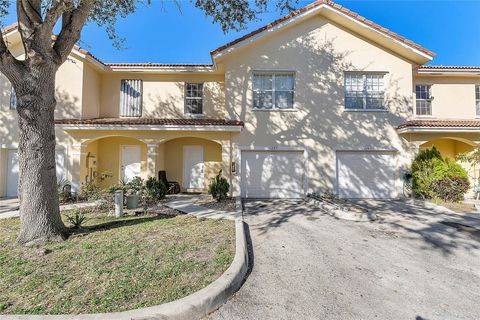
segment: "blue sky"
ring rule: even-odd
[[[270,11],[260,16],[260,21],[251,22],[246,30],[224,34],[219,26],[212,24],[211,20],[187,1],[181,1],[182,7],[180,12],[171,1],[152,0],[153,6],[142,8],[136,13],[118,22],[118,34],[127,39],[124,50],[115,50],[103,30],[95,25],[89,25],[84,28],[80,45],[105,62],[150,62],[173,63],[210,63],[210,51],[234,39],[260,27],[282,16],[272,4]],[[401,35],[435,52],[437,56],[431,64],[440,65],[480,65],[480,1],[346,1],[338,0],[336,2]],[[7,17],[6,24],[16,21],[13,14]],[[304,6],[314,0],[298,2],[298,7]]]

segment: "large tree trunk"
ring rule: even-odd
[[[20,175],[19,184],[20,213],[21,229],[17,241],[21,244],[33,244],[64,239],[65,227],[61,219],[57,189],[55,150],[55,138],[54,113],[56,104],[55,95],[55,75],[57,67],[52,63],[47,62],[36,66],[21,82],[15,85],[17,96],[17,109],[19,117],[19,171]]]

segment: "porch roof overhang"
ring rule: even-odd
[[[94,118],[92,119],[59,119],[55,120],[56,127],[66,130],[136,130],[181,131],[212,131],[235,132],[239,132],[243,129],[244,125],[243,121],[222,119],[198,118],[173,119],[159,118]]]
[[[435,119],[417,119],[415,120],[411,120],[397,127],[397,132],[402,133],[425,132],[461,132],[480,133],[480,120],[468,119],[441,119],[443,120]]]

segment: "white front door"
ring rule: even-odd
[[[7,176],[6,197],[18,197],[18,189],[19,171],[18,154],[17,150],[8,150],[7,169]]]
[[[130,182],[133,178],[141,175],[141,146],[135,145],[122,145],[121,148],[121,179],[126,182]]]
[[[204,189],[204,153],[203,146],[184,146],[183,154],[184,164],[184,172],[183,187],[186,189]]]
[[[305,195],[305,189],[304,185],[305,181],[304,155],[303,151],[243,151],[241,156],[242,158],[241,170],[242,174],[242,197],[249,198],[303,198]]]
[[[340,198],[395,198],[397,195],[395,187],[396,165],[395,153],[391,152],[379,152],[372,151],[368,152],[337,152],[337,166],[338,194]]]

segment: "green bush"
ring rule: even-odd
[[[470,184],[468,178],[463,176],[448,176],[438,181],[435,181],[432,185],[433,192],[441,199],[446,202],[458,202],[463,200],[464,195],[468,190],[470,188]]]
[[[156,200],[160,200],[164,198],[167,192],[167,189],[163,182],[160,181],[154,177],[150,177],[146,180],[145,185],[145,190],[152,198]]]
[[[126,184],[127,189],[131,192],[129,193],[137,193],[143,190],[144,184],[144,182],[140,177],[136,176]]]
[[[439,190],[438,187],[441,180],[443,185],[449,185],[454,182],[447,179],[454,178],[453,180],[457,181],[457,177],[464,179],[468,182],[468,176],[465,170],[457,163],[447,158],[443,159],[438,150],[434,146],[430,149],[421,150],[412,163],[412,188],[415,194],[420,197],[429,199],[437,197],[445,198],[445,193],[442,197],[438,194]],[[460,200],[468,189],[468,188],[462,193],[460,199],[457,193],[451,197]],[[457,189],[452,187],[447,190],[464,190],[461,188]]]
[[[221,175],[222,171],[220,171],[218,175],[213,179],[209,186],[208,190],[209,194],[211,194],[213,198],[220,202],[226,200],[227,198],[230,186],[226,178],[222,177]]]

